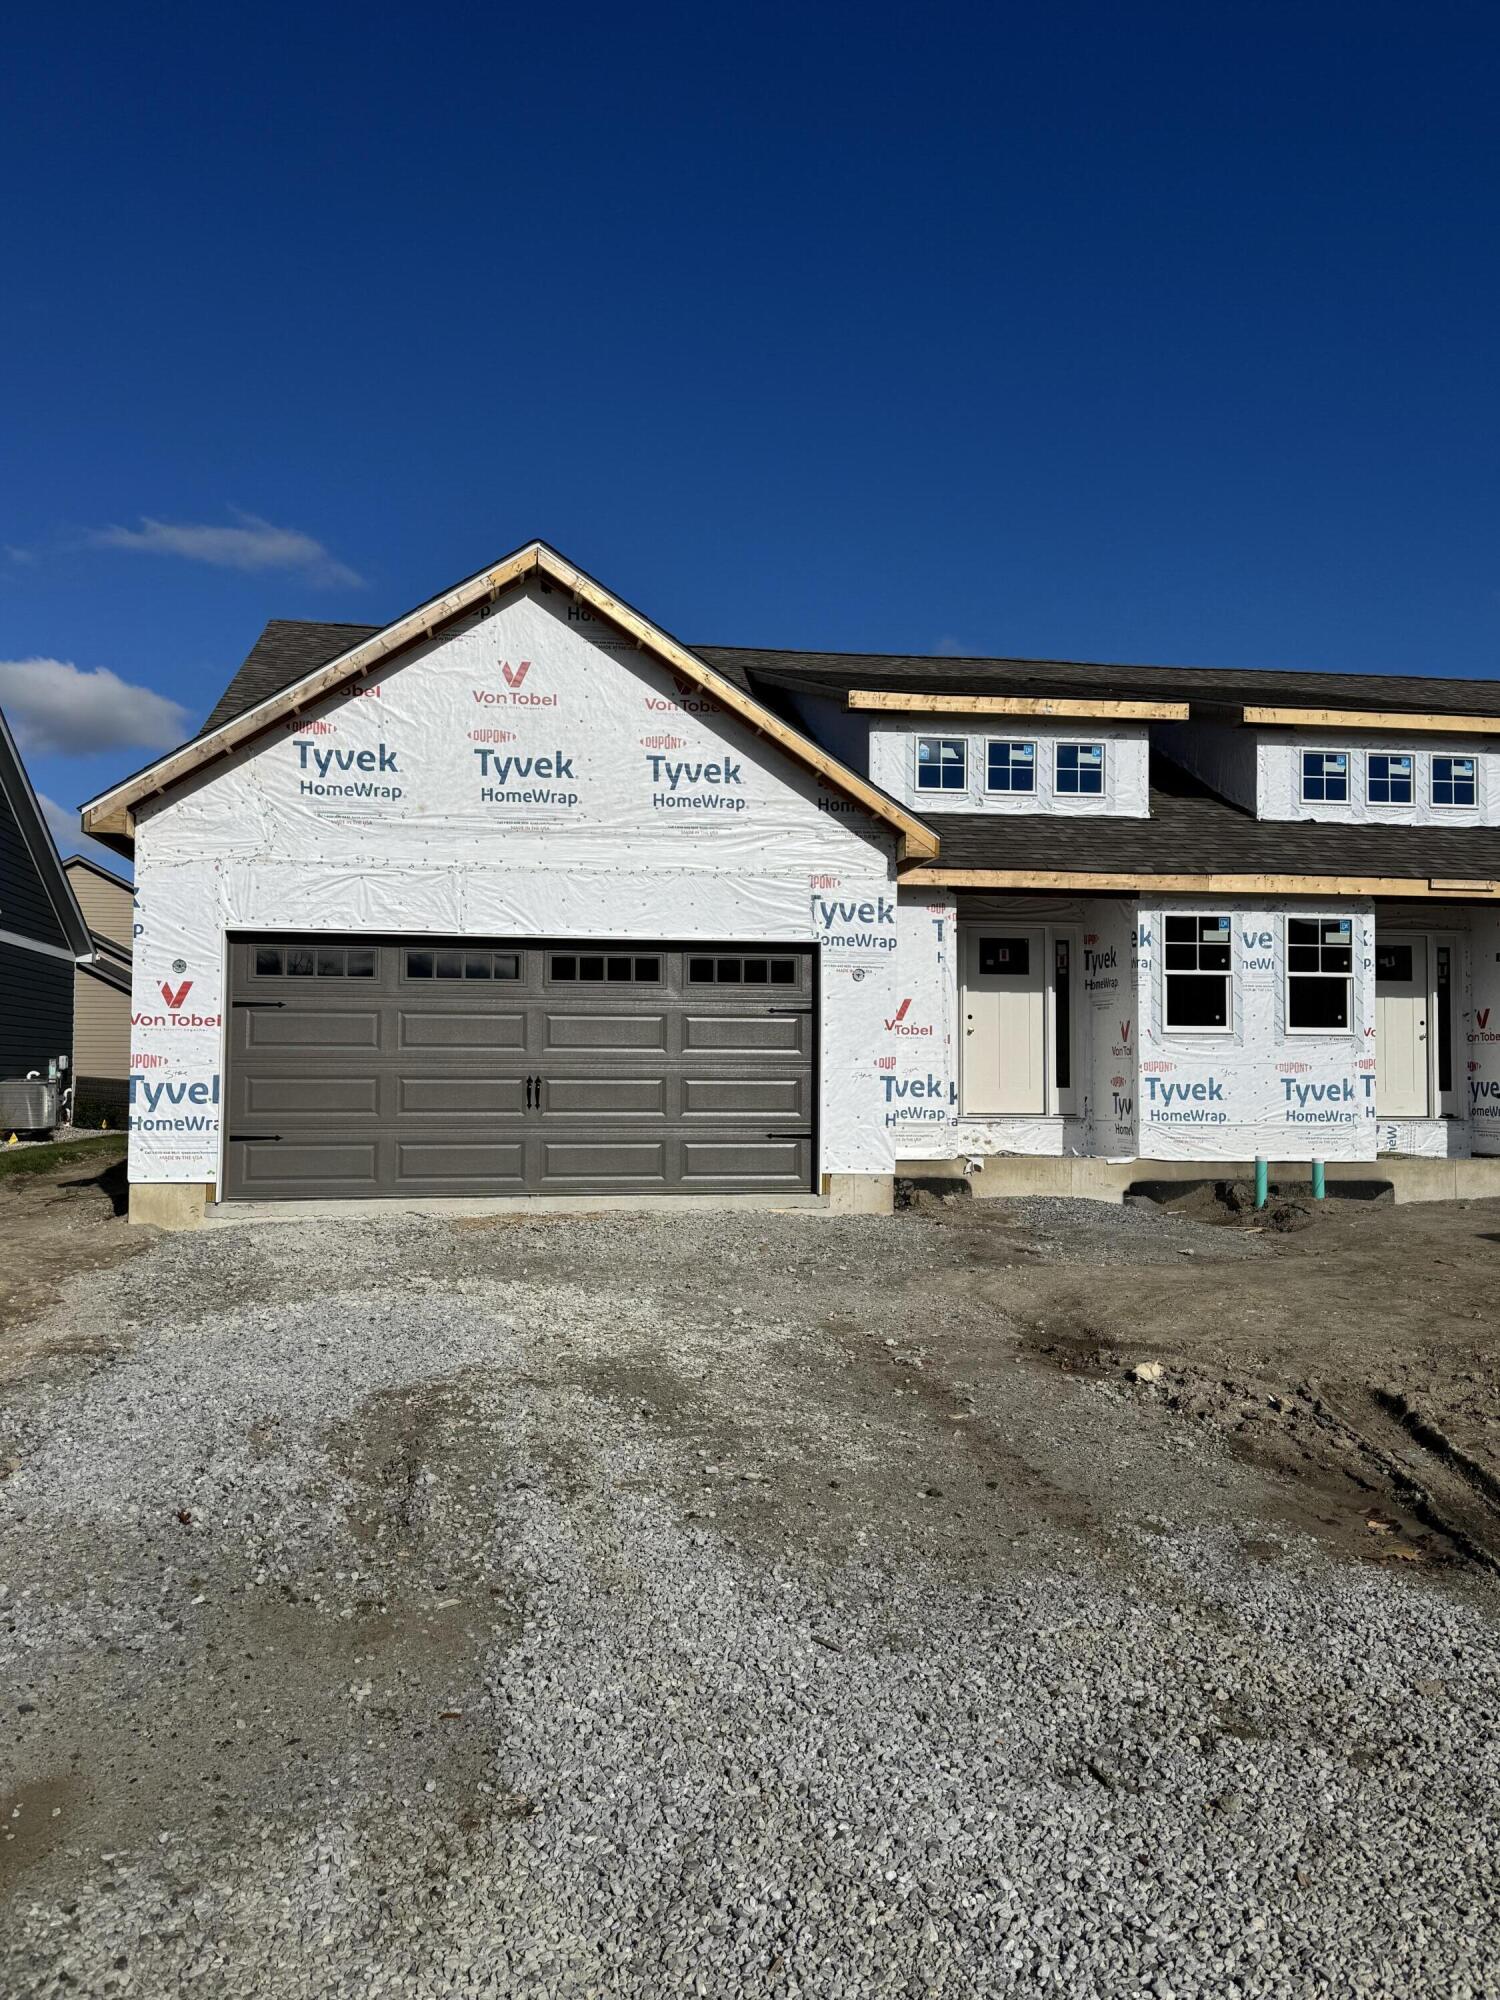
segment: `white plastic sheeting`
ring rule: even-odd
[[[899,1003],[892,848],[886,827],[565,596],[533,587],[405,657],[397,670],[311,708],[142,815],[138,831],[130,1173],[137,1182],[217,1181],[227,932],[245,929],[813,943],[821,947],[820,1171],[887,1173],[893,1160],[886,1073],[876,1066]]]
[[[980,719],[962,715],[887,715],[874,712],[870,716],[869,775],[874,783],[924,817],[945,811],[1143,817],[1149,813],[1149,745],[1146,725],[998,716]],[[965,744],[963,787],[925,791],[916,785],[917,739],[936,738]],[[1057,789],[1057,745],[1102,745],[1102,793],[1092,795]],[[991,741],[1029,746],[1034,754],[1018,763],[1032,772],[1032,791],[989,790],[987,746]]]
[[[1343,899],[1334,906],[1264,901],[1235,903],[1210,897],[1189,903],[1142,901],[1136,929],[1136,969],[1142,1022],[1139,1071],[1139,1156],[1154,1159],[1372,1159],[1377,1145],[1373,905]],[[1170,913],[1218,915],[1228,919],[1233,965],[1233,1015],[1227,1031],[1174,1032],[1165,1026],[1164,918]],[[1353,951],[1352,1029],[1341,1033],[1289,1031],[1286,1016],[1286,923],[1289,916],[1326,916],[1350,919]]]
[[[1163,727],[1160,740],[1168,754],[1218,792],[1266,820],[1375,825],[1492,825],[1500,823],[1500,752],[1473,736],[1432,734],[1427,732],[1311,730],[1294,733],[1196,721]],[[1303,752],[1345,756],[1346,800],[1303,798]],[[1439,757],[1472,761],[1476,798],[1473,806],[1439,803],[1433,789],[1433,759]],[[1410,803],[1391,803],[1390,770],[1371,771],[1371,757],[1408,760]]]

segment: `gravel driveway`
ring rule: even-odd
[[[720,1995],[1478,1996],[1496,1991],[1497,1592],[1482,1570],[1360,1563],[1314,1534],[1290,1490],[1120,1374],[1091,1380],[1037,1362],[1038,1328],[1007,1303],[1017,1260],[1065,1258],[1107,1288],[1192,1254],[1205,1308],[1265,1243],[1135,1210],[1035,1201],[962,1221],[757,1215],[277,1225],[163,1238],[134,1260],[72,1284],[0,1412],[0,1666],[9,1713],[0,1744],[0,1990],[17,1995]]]

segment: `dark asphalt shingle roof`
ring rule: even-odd
[[[1188,701],[1205,708],[1249,703],[1500,716],[1500,681],[1273,670],[1161,666],[1006,658],[950,658],[938,656],[828,653],[698,646],[697,655],[720,671],[736,666],[756,683],[840,699],[852,688],[903,693],[1008,694],[1038,697],[1081,697]]]
[[[209,714],[199,734],[207,734],[385,628],[379,625],[271,620]]]
[[[1149,818],[1009,813],[929,813],[927,821],[941,838],[935,868],[1158,874],[1288,874],[1429,879],[1500,879],[1500,827],[1366,826],[1304,821],[1262,821],[1216,796],[1161,759],[1153,759]]]

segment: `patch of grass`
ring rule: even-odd
[[[127,1141],[125,1133],[112,1133],[84,1140],[7,1148],[0,1140],[0,1181],[48,1172],[54,1168],[83,1163],[96,1163],[103,1166],[125,1156]]]

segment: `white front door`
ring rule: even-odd
[[[1043,1114],[1047,1111],[1046,1048],[1047,973],[1044,931],[999,924],[966,932],[961,1081],[963,1113],[969,1116]]]
[[[1420,935],[1376,935],[1376,969],[1377,1110],[1381,1117],[1426,1117],[1430,1115],[1428,1026],[1429,1016],[1428,940]]]

